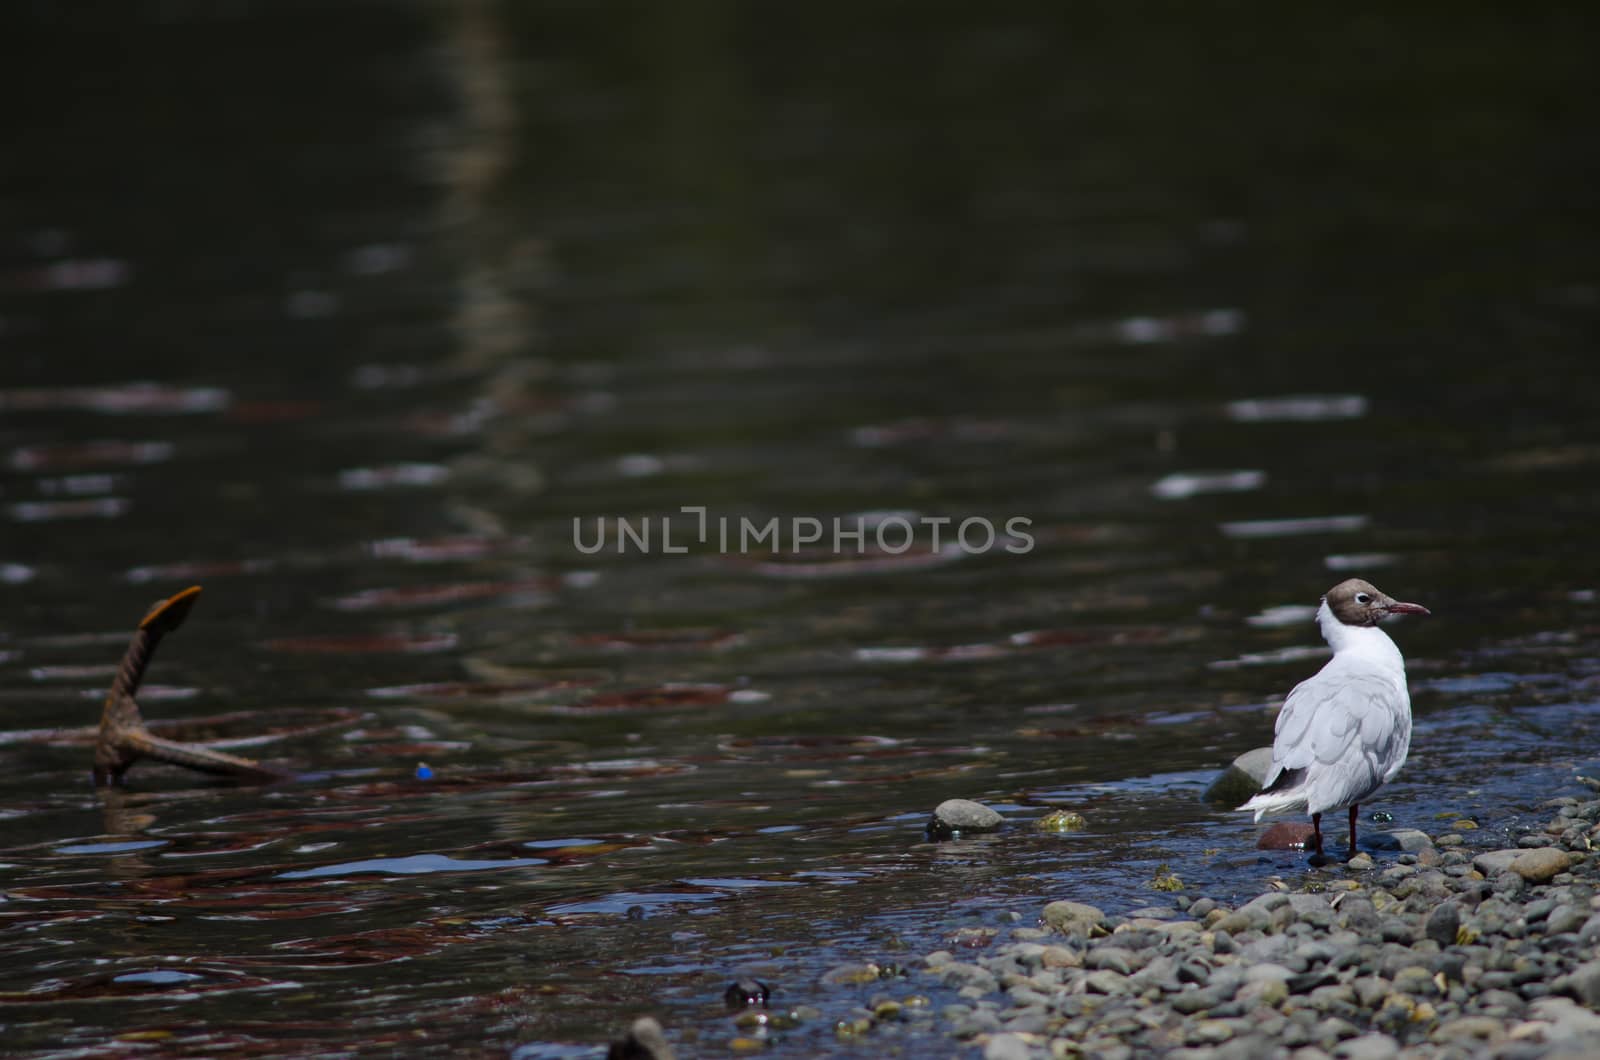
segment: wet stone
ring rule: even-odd
[[[963,799],[950,799],[938,804],[927,826],[927,835],[934,840],[947,840],[965,833],[979,833],[996,831],[1002,824],[1004,819],[995,811],[980,803]]]
[[[1087,828],[1087,821],[1082,815],[1072,811],[1058,809],[1045,814],[1035,822],[1035,827],[1042,831],[1061,833],[1075,832]]]
[[[1105,916],[1097,907],[1069,901],[1056,901],[1046,906],[1042,912],[1045,923],[1061,934],[1085,938],[1104,930]]]
[[[634,1021],[626,1035],[621,1039],[612,1043],[607,1053],[608,1060],[675,1060],[675,1054],[667,1040],[660,1024],[652,1018],[643,1017]]]
[[[881,969],[877,964],[869,963],[848,964],[837,966],[824,973],[821,978],[821,982],[826,985],[859,985],[878,981]],[[954,962],[947,962],[944,967],[954,966]],[[969,968],[973,966],[960,966]]]
[[[763,982],[750,978],[741,978],[728,986],[724,993],[724,1002],[729,1011],[738,1011],[748,1007],[767,1007],[770,994],[769,988]]]
[[[1260,791],[1272,761],[1272,748],[1262,747],[1244,753],[1236,758],[1218,777],[1207,790],[1204,796],[1207,801],[1232,808],[1242,804]]]
[[[1414,854],[1433,845],[1431,838],[1425,832],[1415,829],[1397,829],[1366,836],[1366,841],[1375,849],[1382,851],[1397,851]]]
[[[1264,850],[1298,850],[1305,849],[1313,833],[1311,824],[1298,822],[1277,822],[1268,828],[1257,840],[1256,848]]]

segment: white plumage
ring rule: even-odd
[[[1267,815],[1301,810],[1313,816],[1315,852],[1321,854],[1320,815],[1331,810],[1349,810],[1351,850],[1354,854],[1356,807],[1394,778],[1408,757],[1412,725],[1404,662],[1398,647],[1376,623],[1394,613],[1429,613],[1420,605],[1396,602],[1365,582],[1353,578],[1330,590],[1317,611],[1317,622],[1335,655],[1316,675],[1298,684],[1289,695],[1276,721],[1272,763],[1260,793],[1239,807],[1254,812],[1256,821]]]

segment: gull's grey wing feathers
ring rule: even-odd
[[[1342,666],[1337,658],[1317,674],[1294,687],[1276,721],[1272,765],[1263,787],[1270,790],[1281,778],[1305,789],[1308,812],[1316,813],[1362,801],[1395,774],[1407,755],[1410,735],[1409,703],[1402,677],[1399,683],[1385,674]]]

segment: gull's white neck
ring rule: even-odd
[[[1385,632],[1375,626],[1351,626],[1338,621],[1324,599],[1317,612],[1317,621],[1324,638],[1333,650],[1336,657],[1347,656],[1352,660],[1403,673],[1405,661],[1398,648]]]

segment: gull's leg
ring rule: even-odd
[[[1326,863],[1326,859],[1324,855],[1322,835],[1320,829],[1321,813],[1313,813],[1312,817],[1313,829],[1313,854],[1309,862],[1314,866],[1320,866]]]
[[[1354,857],[1357,851],[1357,818],[1358,806],[1353,803],[1349,809],[1349,846],[1350,856]]]

